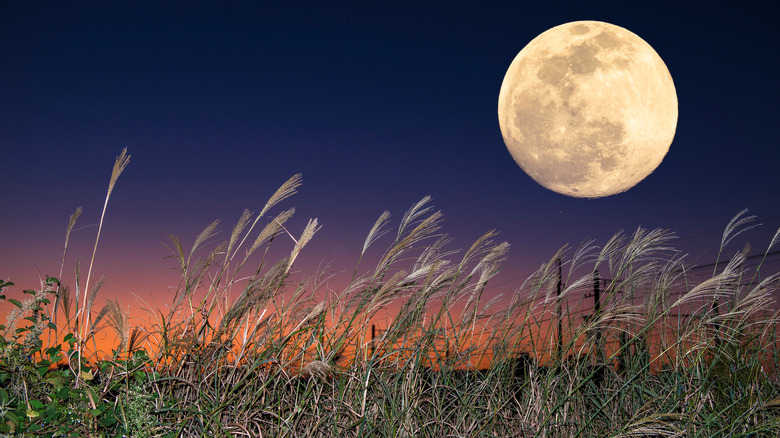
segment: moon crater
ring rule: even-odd
[[[499,122],[506,145],[515,160],[526,173],[543,186],[568,196],[596,198],[622,192],[632,187],[652,172],[662,161],[674,136],[677,118],[677,97],[671,77],[662,60],[646,42],[627,30],[607,23],[587,21],[564,24],[549,30],[533,40],[519,53],[508,69],[499,96]]]

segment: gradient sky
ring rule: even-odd
[[[298,235],[309,217],[317,217],[323,227],[300,257],[302,270],[328,262],[336,275],[350,274],[367,232],[384,209],[392,212],[395,226],[407,207],[428,194],[445,215],[444,230],[455,238],[454,248],[467,248],[481,233],[494,228],[513,246],[500,283],[508,287],[550,258],[559,247],[593,238],[600,244],[621,228],[631,233],[637,226],[670,228],[681,237],[677,245],[700,263],[714,262],[723,228],[734,214],[747,207],[764,225],[728,247],[729,256],[751,241],[754,254],[763,251],[780,224],[779,69],[780,15],[770,2],[680,2],[667,2],[455,2],[265,2],[40,2],[4,1],[0,7],[0,146],[3,168],[0,183],[0,276],[18,283],[9,295],[37,286],[37,273],[55,275],[59,270],[66,223],[77,206],[84,207],[62,277],[71,284],[76,257],[88,263],[113,161],[125,146],[132,157],[111,198],[96,259],[95,273],[108,277],[102,297],[118,296],[131,303],[130,291],[164,303],[177,279],[174,262],[166,259],[166,232],[180,235],[187,246],[210,221],[221,218],[224,239],[244,208],[258,211],[273,191],[295,172],[304,174],[301,192],[283,205],[298,209],[290,231]],[[595,200],[569,198],[540,187],[517,166],[504,146],[497,120],[497,98],[506,69],[526,43],[550,27],[576,20],[601,20],[627,28],[647,41],[667,64],[679,96],[679,117],[675,140],[657,171],[626,193]]]

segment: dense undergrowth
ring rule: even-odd
[[[780,435],[780,384],[778,380],[777,317],[771,301],[780,286],[777,274],[747,268],[743,252],[715,267],[706,279],[693,279],[683,257],[671,246],[672,232],[640,229],[630,235],[618,234],[600,247],[588,242],[575,250],[562,249],[520,286],[498,297],[483,292],[509,249],[489,231],[463,253],[449,249],[450,238],[440,232],[441,215],[425,198],[407,210],[393,234],[385,212],[370,230],[358,260],[379,240],[391,241],[372,269],[363,270],[359,260],[349,285],[340,293],[323,293],[321,275],[298,281],[289,274],[298,254],[320,227],[312,219],[297,238],[284,226],[295,210],[287,209],[268,219],[267,214],[301,185],[298,174],[280,187],[257,215],[244,211],[225,243],[213,245],[217,222],[204,229],[187,251],[179,239],[171,235],[171,247],[182,274],[178,290],[164,309],[148,309],[149,321],[131,328],[128,314],[115,299],[96,312],[91,308],[103,281],[91,283],[91,265],[83,283],[78,265],[73,288],[50,276],[19,300],[0,295],[14,306],[0,332],[0,436],[121,436],[144,437],[215,436],[558,437],[708,437],[723,436],[772,437]],[[726,226],[720,250],[754,222],[742,211]],[[273,238],[282,235],[294,243],[290,255],[271,262],[265,254]],[[583,318],[576,296],[599,287],[600,306]],[[95,333],[109,331],[117,338],[110,353],[98,354]],[[128,159],[123,151],[113,170],[106,202]],[[378,321],[378,312],[393,308],[393,318]],[[78,217],[78,209],[67,226],[66,243]],[[777,233],[766,250],[767,254],[780,241]],[[372,324],[383,329],[371,340]],[[229,291],[239,289],[238,296],[226,300]],[[13,283],[0,283],[0,294]]]

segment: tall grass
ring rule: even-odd
[[[590,241],[575,249],[564,247],[515,289],[498,292],[487,288],[510,248],[489,230],[464,252],[451,249],[452,239],[441,231],[441,216],[427,197],[410,207],[393,230],[388,211],[370,228],[347,286],[337,292],[325,291],[326,275],[316,272],[308,278],[291,274],[296,258],[321,227],[313,218],[297,233],[287,225],[295,209],[270,214],[302,185],[298,174],[283,184],[257,214],[244,211],[223,243],[215,243],[218,220],[202,230],[187,250],[180,237],[170,236],[172,255],[182,275],[177,289],[164,309],[147,306],[148,322],[134,327],[120,302],[111,299],[98,313],[91,309],[99,283],[90,286],[92,262],[83,287],[76,266],[76,297],[55,278],[47,278],[24,302],[0,296],[16,306],[0,329],[0,433],[57,436],[409,436],[649,437],[776,436],[780,433],[777,320],[772,304],[780,274],[747,269],[743,251],[717,266],[707,279],[695,279],[685,259],[673,246],[673,232],[638,228],[633,234],[618,233],[601,247]],[[734,237],[755,224],[741,211],[728,225],[721,241],[721,255]],[[94,332],[112,330],[117,340],[112,353],[101,356],[95,349]],[[583,317],[583,294],[599,289],[601,306]],[[289,255],[273,261],[268,250],[272,243],[290,246]],[[123,151],[112,174],[106,202],[127,158]],[[371,268],[364,268],[376,244],[387,244]],[[67,226],[65,246],[79,213],[78,209]],[[764,252],[769,253],[779,241],[780,230]],[[372,326],[382,329],[371,339]]]

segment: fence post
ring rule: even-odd
[[[556,292],[557,301],[558,327],[557,334],[557,355],[560,363],[562,364],[563,360],[563,355],[562,318],[562,306],[561,302],[560,297],[562,290],[562,271],[561,260],[560,258],[557,260],[558,270],[557,294]]]

